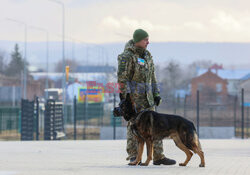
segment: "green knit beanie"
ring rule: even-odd
[[[142,29],[139,29],[135,30],[135,31],[133,35],[133,41],[136,43],[146,38],[147,36],[148,38],[148,33]]]

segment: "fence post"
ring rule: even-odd
[[[104,111],[101,116],[101,128],[103,126],[104,118]],[[103,105],[102,108],[104,108],[104,103],[101,104]]]
[[[2,131],[2,110],[0,108],[0,134]]]
[[[87,92],[86,92],[84,104],[84,110],[85,108],[84,113],[84,121],[83,136],[84,141],[86,138],[86,133],[87,119]]]
[[[241,97],[242,102],[242,106],[241,111],[242,109],[241,113],[242,111],[242,119],[241,123],[242,121],[241,125],[242,131],[241,136],[243,140],[244,138],[244,89],[242,88],[241,96],[242,98]]]
[[[177,114],[180,106],[180,97],[178,93],[177,98],[176,111]]]
[[[211,105],[210,110],[210,127],[214,126],[213,125],[213,109]]]
[[[247,106],[247,112],[246,110],[247,114],[247,139],[249,136],[249,106]]]
[[[197,90],[197,132],[199,138],[199,90]]]
[[[186,117],[186,107],[187,95],[185,95],[184,102],[184,115],[183,113],[185,119]]]
[[[237,123],[236,121],[237,109],[237,94],[234,99],[234,132],[236,137],[236,129],[237,125],[236,127]]]
[[[77,109],[76,102],[76,96],[74,96],[74,103],[73,108],[74,108],[73,112],[74,122],[74,139],[75,141],[77,137],[76,124],[76,120],[77,122],[76,117],[77,110],[76,107]]]
[[[174,94],[173,99],[173,103],[174,113],[175,115],[177,110],[176,109],[176,98]]]
[[[37,96],[36,99],[36,140],[39,140],[39,101]]]
[[[113,115],[113,140],[116,140],[116,119]],[[116,102],[116,95],[114,92],[114,103],[113,101],[114,105],[114,109],[115,108]]]

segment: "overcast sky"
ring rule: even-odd
[[[60,0],[65,3],[66,13],[66,35],[74,38],[80,41],[95,43],[118,42],[123,42],[131,38],[133,31],[138,28],[142,28],[149,32],[151,42],[158,42],[168,41],[209,42],[250,42],[250,14],[249,10],[250,4],[249,0],[176,0]],[[61,26],[61,6],[48,0],[0,0],[0,40],[23,40],[23,27],[12,22],[6,20],[6,18],[11,18],[23,21],[33,26],[42,27],[46,29],[50,32],[51,40],[59,40],[62,33]],[[28,41],[45,41],[45,33],[29,28],[28,33]]]

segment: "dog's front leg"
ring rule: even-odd
[[[152,159],[153,155],[153,141],[151,140],[146,140],[147,152],[147,161],[146,159],[145,163],[141,163],[141,166],[148,166],[148,165]]]
[[[141,162],[144,146],[144,141],[140,139],[139,141],[138,139],[138,149],[137,156],[135,161],[128,164],[129,165],[137,165]]]

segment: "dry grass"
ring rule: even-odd
[[[21,136],[21,134],[16,130],[9,130],[5,131],[1,131],[0,134],[0,139],[1,141],[14,140],[20,140]]]
[[[100,138],[100,128],[80,128],[82,129],[77,129],[77,138],[75,139],[80,140],[84,140],[82,139],[91,140],[99,140]],[[66,131],[67,136],[67,140],[73,140],[74,138],[74,129],[72,128],[67,128]]]

